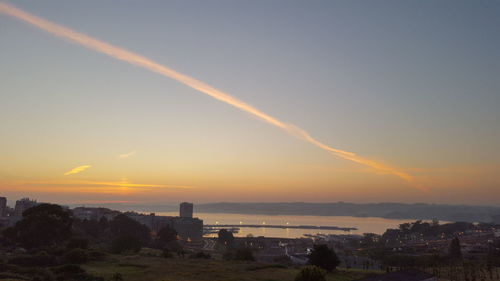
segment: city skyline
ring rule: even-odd
[[[498,205],[500,178],[500,114],[496,107],[500,102],[498,72],[500,39],[494,36],[500,20],[494,16],[500,5],[486,2],[482,5],[464,2],[451,6],[428,1],[415,12],[409,2],[382,1],[369,11],[352,3],[320,2],[316,5],[265,3],[236,3],[217,1],[210,4],[196,1],[140,4],[132,2],[120,7],[108,2],[65,3],[61,1],[18,1],[14,6],[43,19],[144,56],[230,93],[237,101],[231,104],[241,109],[247,102],[252,106],[244,110],[267,121],[261,122],[222,103],[211,100],[180,84],[50,35],[8,15],[9,4],[0,6],[1,53],[0,128],[8,136],[1,139],[0,194],[9,197],[36,197],[43,200],[67,203],[96,202],[132,202],[185,201],[203,202],[226,201],[289,201],[418,202],[484,205]],[[296,134],[298,140],[270,126],[266,122]],[[317,147],[341,156],[335,158]]]

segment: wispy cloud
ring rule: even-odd
[[[71,170],[63,174],[65,175],[65,176],[79,173],[84,171],[93,166],[90,165],[84,165],[74,168]]]
[[[136,151],[131,151],[131,152],[123,154],[119,154],[118,157],[121,158],[127,158],[132,156],[136,154]]]
[[[92,181],[70,180],[35,180],[31,181],[14,181],[8,184],[14,186],[23,187],[32,190],[40,190],[54,192],[83,193],[110,194],[132,194],[146,192],[164,192],[170,190],[188,190],[197,187],[186,185],[164,184],[136,183],[132,183],[127,180],[113,181]]]
[[[78,204],[128,204],[140,202],[141,201],[137,201],[119,200],[92,200],[88,201],[78,202]]]
[[[55,180],[42,180],[38,181],[20,181],[16,182],[17,184],[28,185],[40,185],[63,186],[107,186],[111,187],[134,188],[164,188],[183,189],[187,189],[194,188],[194,186],[184,185],[159,184],[139,183],[132,183],[127,180],[115,181],[92,181],[70,180],[61,180],[63,181]]]
[[[134,65],[139,66],[166,77],[173,79],[215,99],[233,106],[287,132],[293,136],[303,140],[324,150],[335,156],[372,168],[378,172],[394,175],[406,181],[418,189],[425,190],[425,188],[420,184],[409,174],[396,167],[381,163],[358,155],[354,153],[329,146],[312,137],[309,133],[302,129],[291,124],[286,123],[240,100],[233,96],[194,78],[176,71],[145,57],[96,39],[86,35],[37,17],[5,3],[0,3],[0,12],[17,18],[55,35],[82,45],[88,48]]]

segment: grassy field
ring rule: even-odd
[[[167,259],[159,257],[149,257],[137,255],[133,256],[114,256],[108,257],[105,261],[89,263],[82,267],[90,274],[103,277],[107,280],[110,280],[111,276],[116,273],[121,273],[123,277],[124,281],[229,281],[244,281],[248,280],[271,281],[292,281],[299,270],[299,269],[291,267],[289,268],[280,266],[250,262],[225,261],[217,260],[193,259],[185,259],[177,258]],[[365,276],[366,272],[351,270],[349,271],[341,270],[334,273],[329,273],[326,280],[333,281],[347,281],[359,279]]]

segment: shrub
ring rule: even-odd
[[[46,268],[34,267],[36,268],[26,268],[24,272],[31,276],[33,281],[55,281],[56,279],[54,275],[51,271]]]
[[[87,249],[89,240],[85,238],[72,238],[68,243],[67,248],[70,249],[80,248],[81,249]]]
[[[246,248],[239,248],[235,250],[230,249],[226,251],[223,255],[223,259],[228,260],[233,260],[250,261],[254,261],[255,259],[251,250],[252,249]]]
[[[335,252],[326,245],[315,245],[314,248],[309,257],[309,261],[311,265],[315,265],[324,269],[330,271],[334,270],[340,263],[340,261],[337,256]]]
[[[97,251],[92,251],[88,253],[89,260],[98,261],[103,260],[106,256],[107,254],[105,252]]]
[[[247,248],[240,248],[236,250],[235,256],[235,260],[243,260],[254,261],[255,259],[251,250]]]
[[[113,253],[119,253],[117,254],[128,252],[139,252],[141,248],[141,242],[136,238],[132,236],[124,235],[125,236],[120,236],[116,238],[112,241],[111,249]]]
[[[189,256],[190,259],[210,259],[211,257],[211,255],[209,254],[207,254],[203,252],[196,252],[198,253],[194,253]]]
[[[297,281],[325,281],[326,272],[322,269],[316,266],[306,266],[298,273],[294,280]]]
[[[86,272],[78,265],[72,264],[67,264],[58,267],[52,268],[52,271],[56,274],[77,274]]]
[[[38,266],[42,267],[51,266],[57,265],[57,258],[54,256],[50,255],[45,252],[41,252],[36,255],[22,255],[16,256],[10,259],[9,259],[8,263],[11,264],[26,267],[33,267]]]
[[[164,248],[162,252],[162,256],[165,258],[172,258],[174,257],[173,252],[168,249],[169,248]]]
[[[116,281],[123,281],[123,277],[121,273],[116,273],[112,276],[111,280]]]
[[[64,255],[64,260],[68,263],[78,264],[85,263],[88,261],[88,255],[86,251],[78,248],[75,248]]]

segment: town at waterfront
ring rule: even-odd
[[[500,226],[497,222],[483,223],[424,221],[419,220],[400,224],[380,234],[374,233],[352,234],[353,227],[301,225],[231,224],[205,224],[196,216],[194,203],[180,202],[178,215],[163,216],[152,213],[141,213],[133,211],[119,211],[101,207],[70,207],[47,203],[42,203],[26,198],[19,199],[9,208],[6,197],[0,197],[0,224],[2,229],[0,254],[6,264],[3,268],[14,275],[25,276],[15,270],[16,266],[35,266],[41,261],[51,266],[68,263],[79,264],[93,272],[95,266],[102,266],[103,262],[111,257],[120,259],[133,255],[139,262],[142,256],[171,260],[212,260],[224,262],[252,261],[258,266],[274,266],[285,269],[308,265],[320,245],[335,254],[334,268],[358,277],[405,272],[445,280],[471,280],[464,277],[474,276],[478,280],[497,280],[499,272],[497,265],[500,255]],[[256,236],[249,233],[245,236],[237,235],[240,228],[301,229],[318,232],[295,238]],[[341,230],[341,234],[321,234],[325,230]],[[35,234],[33,227],[48,234]],[[101,275],[110,278],[111,271]],[[88,274],[87,278],[100,278]],[[124,275],[118,270],[115,274]]]

